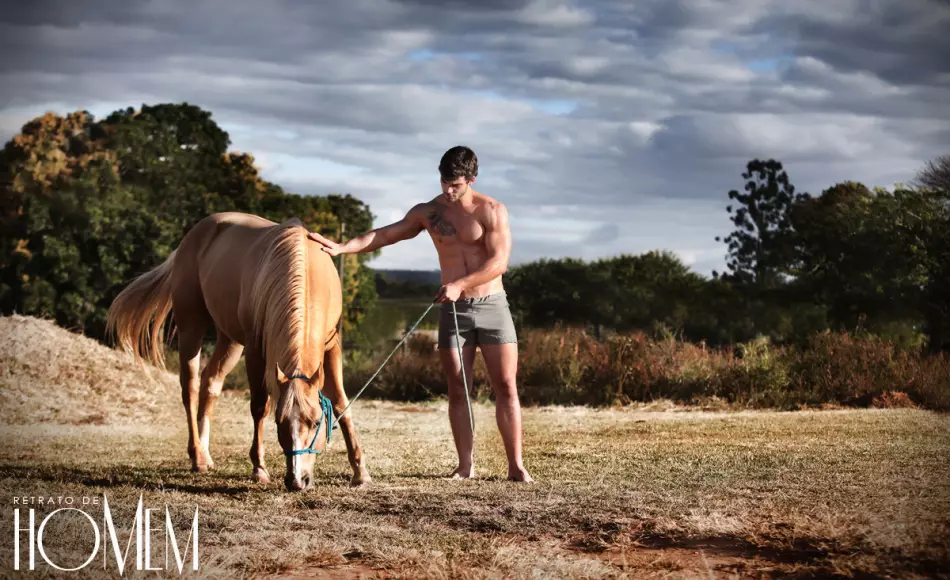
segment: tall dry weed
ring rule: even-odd
[[[911,352],[879,338],[833,333],[816,334],[804,347],[777,346],[762,338],[726,348],[715,349],[677,339],[669,334],[653,337],[641,332],[611,335],[599,340],[582,328],[560,327],[549,330],[525,330],[519,337],[518,381],[522,404],[552,404],[619,405],[663,399],[692,404],[716,398],[738,407],[791,409],[829,404],[868,404],[884,393],[905,393],[913,403],[935,410],[950,410],[950,361],[945,357],[931,357]],[[366,395],[389,399],[415,401],[443,396],[447,393],[438,353],[430,339],[412,336],[401,351],[393,357],[376,379]],[[491,398],[491,389],[482,357],[476,357],[475,388],[481,399]],[[363,381],[377,368],[379,360],[364,368],[348,369],[348,385]]]

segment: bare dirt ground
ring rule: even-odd
[[[139,496],[156,517],[168,505],[174,525],[186,529],[197,505],[200,513],[200,569],[193,577],[224,578],[915,578],[950,577],[950,417],[915,409],[779,412],[700,412],[664,403],[625,409],[525,408],[525,459],[538,484],[522,485],[505,482],[506,464],[491,405],[476,405],[477,480],[453,481],[442,478],[456,466],[444,401],[418,405],[359,400],[353,413],[375,482],[358,490],[348,486],[349,469],[342,437],[334,433],[331,451],[317,459],[315,488],[294,495],[282,489],[283,461],[272,422],[268,424],[268,463],[275,483],[265,486],[250,481],[251,422],[244,393],[232,393],[220,401],[210,439],[216,470],[205,474],[189,473],[184,418],[175,377],[134,365],[118,353],[43,321],[14,316],[0,319],[0,481],[4,522],[13,522],[14,497],[109,497],[124,547]],[[79,517],[50,524],[47,549],[64,566],[81,564],[93,546],[88,524]],[[113,565],[103,571],[101,554],[95,564],[75,573],[57,573],[44,564],[23,577],[119,577]],[[0,533],[0,573],[13,576],[13,538]],[[39,520],[58,506],[34,506]],[[152,551],[165,558],[160,533]],[[127,569],[124,577],[156,576]]]

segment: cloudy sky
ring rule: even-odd
[[[736,0],[508,0],[353,0],[338,2],[222,0],[63,0],[26,3],[0,11],[0,136],[6,141],[29,119],[48,110],[64,113],[86,108],[98,117],[127,106],[186,101],[206,108],[232,137],[232,149],[253,153],[265,178],[297,193],[349,192],[368,202],[380,225],[399,219],[409,207],[439,193],[437,162],[447,148],[464,143],[477,151],[481,166],[477,188],[508,205],[513,236],[513,265],[546,256],[592,258],[659,249],[673,250],[698,273],[724,268],[724,246],[713,238],[731,231],[726,209],[728,189],[741,188],[745,163],[753,157],[780,159],[798,190],[816,193],[837,181],[854,180],[885,188],[909,180],[925,161],[950,150],[950,8],[944,0]],[[437,269],[436,253],[426,235],[385,249],[375,268]]]

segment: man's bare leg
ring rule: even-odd
[[[458,467],[450,476],[455,479],[465,479],[474,477],[473,440],[466,401],[466,395],[462,385],[461,369],[459,364],[457,347],[440,349],[440,356],[448,384],[449,406],[449,418],[459,459]],[[463,357],[465,361],[465,374],[469,387],[470,393],[473,382],[473,371],[476,351],[474,346],[463,346]]]
[[[505,446],[508,463],[508,478],[513,481],[532,482],[533,480],[524,467],[522,456],[522,426],[520,402],[518,395],[516,377],[517,373],[518,351],[517,342],[496,345],[482,344],[481,349],[496,398],[496,421]]]

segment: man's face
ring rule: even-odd
[[[455,202],[462,198],[470,189],[470,185],[474,180],[474,179],[470,182],[464,177],[459,177],[447,182],[444,177],[440,177],[441,188],[443,193],[449,201]]]

